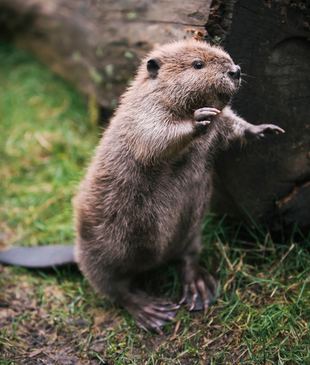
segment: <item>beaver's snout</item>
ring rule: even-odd
[[[236,65],[235,65],[233,69],[229,71],[228,70],[228,75],[234,80],[239,80],[241,76],[241,70],[240,66]]]

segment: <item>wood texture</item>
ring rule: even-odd
[[[103,106],[109,108],[114,108],[119,96],[134,73],[140,58],[157,43],[162,43],[172,40],[183,38],[186,34],[186,29],[194,27],[202,30],[207,22],[211,0],[194,0],[187,2],[160,0],[155,1],[139,0],[55,0],[51,1],[37,0],[0,0],[0,30],[5,31],[21,46],[31,51],[57,73],[70,81],[85,93],[95,96],[98,102]]]
[[[247,82],[243,86],[234,103],[235,108],[246,119],[254,123],[274,122],[287,130],[285,135],[254,143],[242,149],[236,146],[221,155],[217,162],[217,193],[214,197],[213,206],[218,211],[231,214],[236,217],[248,217],[265,222],[274,229],[280,229],[283,223],[288,226],[297,223],[306,229],[310,226],[310,196],[309,192],[310,168],[310,30],[309,26],[310,14],[310,7],[302,6],[307,2],[290,2],[286,5],[282,2],[270,1],[269,3],[258,0],[239,0],[235,6],[232,25],[226,41],[226,47],[236,62],[240,64],[243,72],[248,75],[244,77]]]

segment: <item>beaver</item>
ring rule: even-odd
[[[241,82],[241,69],[223,49],[198,40],[183,40],[157,47],[143,60],[133,81],[121,98],[120,103],[108,127],[104,132],[84,179],[74,200],[77,242],[76,255],[79,267],[95,290],[121,305],[130,313],[141,328],[162,333],[162,326],[173,319],[180,305],[185,305],[188,310],[206,310],[212,301],[216,291],[216,282],[206,269],[199,266],[199,256],[202,246],[201,228],[204,216],[207,211],[212,189],[213,162],[218,150],[227,148],[231,141],[239,139],[243,140],[262,138],[269,134],[277,134],[285,132],[280,127],[271,124],[253,125],[245,121],[234,112],[229,105]],[[183,295],[177,304],[149,296],[136,285],[138,275],[173,260],[180,261]]]

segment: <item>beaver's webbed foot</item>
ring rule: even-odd
[[[131,294],[126,301],[122,303],[123,307],[132,315],[136,322],[138,326],[146,331],[154,331],[159,334],[163,334],[162,327],[174,319],[178,310],[180,306],[169,301],[161,300],[146,296],[145,294],[140,292],[140,293]]]
[[[206,311],[215,298],[217,289],[217,284],[214,278],[206,271],[197,264],[195,265],[185,265],[183,269],[183,295],[179,303],[180,304],[185,304],[189,311],[198,311],[202,310]]]

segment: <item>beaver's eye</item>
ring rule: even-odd
[[[194,62],[193,60],[192,66],[196,69],[202,69],[205,65],[203,61],[199,60],[195,60]]]

